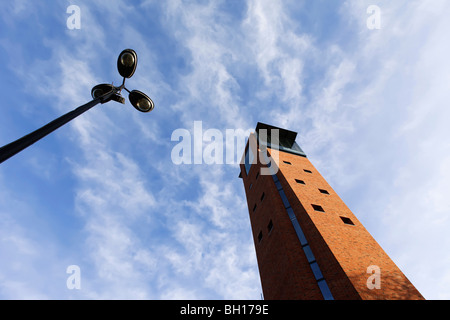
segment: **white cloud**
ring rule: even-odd
[[[0,194],[0,254],[3,262],[0,266],[0,295],[5,299],[47,299],[64,291],[65,277],[65,269],[67,265],[66,254],[59,251],[54,242],[55,234],[33,206],[23,202],[23,198],[17,198],[13,193],[3,190]],[[52,287],[49,283],[61,283],[59,287]],[[3,187],[9,184],[2,181]],[[43,232],[46,236],[42,237]]]
[[[61,254],[68,244],[57,245],[48,257],[58,267],[79,262],[83,275],[83,289],[80,295],[63,291],[68,297],[194,299],[201,298],[259,299],[259,280],[244,195],[236,166],[176,166],[170,162],[170,131],[179,126],[191,129],[194,120],[203,120],[205,128],[252,128],[256,121],[266,121],[299,132],[298,141],[314,163],[374,234],[376,238],[424,294],[429,297],[448,298],[447,255],[438,243],[445,243],[447,196],[449,178],[448,117],[449,47],[446,35],[450,23],[440,13],[449,7],[446,1],[381,2],[382,30],[367,30],[366,23],[368,2],[346,1],[335,17],[341,28],[335,41],[323,42],[305,29],[284,2],[249,0],[238,21],[220,9],[226,2],[189,3],[173,0],[166,4],[144,3],[137,13],[124,2],[82,4],[82,29],[78,32],[65,32],[65,39],[45,37],[43,41],[52,54],[46,59],[30,63],[19,53],[16,59],[22,64],[14,73],[25,85],[52,103],[42,112],[49,116],[66,112],[90,99],[91,86],[100,82],[116,81],[115,59],[121,48],[133,45],[141,58],[137,73],[127,84],[152,95],[158,109],[147,118],[130,107],[110,104],[96,107],[72,122],[70,128],[58,133],[65,142],[66,165],[72,170],[72,185],[64,186],[76,191],[72,197],[78,228],[75,238],[85,240]],[[26,273],[37,277],[36,267],[44,263],[31,252],[45,252],[27,233],[22,220],[14,220],[8,228],[2,218],[3,242],[18,249],[4,253]],[[31,283],[17,275],[8,279],[13,267],[1,269],[2,296],[53,297],[61,292]],[[182,53],[186,66],[181,74],[174,72],[171,79],[160,64],[161,54],[148,39],[158,32],[165,32],[160,44],[167,40]],[[156,7],[159,11],[158,29],[141,29],[145,22],[127,20],[131,14],[145,15]],[[35,156],[29,163],[42,168],[41,177],[51,177],[60,168],[40,164],[46,158]],[[22,17],[33,9],[17,2],[9,10]],[[27,47],[7,39],[1,42],[5,49],[10,44],[22,54]],[[24,212],[30,209],[17,205],[8,207]],[[23,106],[21,112],[36,112]],[[433,293],[432,285],[440,290]]]
[[[179,90],[183,93],[175,110],[183,112],[182,117],[185,126],[195,120],[209,120],[214,121],[216,128],[224,126],[228,128],[246,128],[246,119],[240,116],[239,109],[241,105],[239,94],[240,84],[232,73],[233,64],[238,63],[242,42],[241,35],[233,28],[225,23],[226,19],[220,11],[216,2],[210,2],[204,5],[181,3],[177,1],[171,1],[166,9],[167,21],[179,44],[188,49],[191,57],[190,66],[192,70],[189,74],[180,76]]]
[[[177,249],[172,246],[165,249],[165,257],[180,279],[184,279],[187,284],[183,285],[183,280],[179,283],[180,287],[188,288],[192,285],[200,299],[210,299],[216,297],[221,297],[225,299],[257,299],[260,292],[259,278],[255,267],[256,263],[253,245],[250,239],[250,229],[245,230],[248,235],[247,240],[244,244],[241,238],[239,218],[232,216],[234,222],[227,229],[218,229],[199,217],[187,218],[177,217],[171,229],[172,233],[181,247]],[[204,294],[210,290],[209,296]],[[193,284],[194,277],[198,279]]]
[[[246,19],[243,23],[243,28],[245,33],[249,56],[247,61],[255,60],[260,74],[264,80],[264,86],[259,89],[258,94],[261,99],[269,99],[272,95],[277,97],[276,104],[269,114],[281,125],[287,125],[287,119],[292,122],[299,121],[301,114],[300,107],[304,101],[303,93],[304,67],[306,56],[313,53],[314,48],[310,36],[305,33],[297,33],[293,30],[295,25],[289,16],[281,2],[265,1],[249,1]],[[295,109],[295,113],[289,111]],[[285,116],[286,112],[290,115]]]
[[[316,95],[318,110],[313,114],[313,121],[321,124],[308,134],[321,138],[319,145],[308,135],[303,139],[307,149],[312,150],[315,162],[332,184],[350,205],[357,209],[355,213],[375,235],[376,239],[424,295],[428,298],[441,298],[449,294],[440,279],[434,282],[436,272],[447,278],[445,266],[449,260],[445,250],[445,208],[449,207],[444,194],[448,189],[447,178],[448,145],[443,138],[450,133],[444,119],[448,119],[448,87],[450,70],[446,58],[450,52],[450,47],[445,39],[450,23],[437,13],[449,5],[442,2],[418,2],[411,1],[407,4],[380,2],[383,23],[381,30],[371,31],[364,27],[366,2],[347,2],[342,14],[359,28],[360,41],[351,52],[340,52],[341,62],[351,61],[344,74],[334,73],[331,64],[328,88],[335,88]],[[355,198],[349,190],[360,188],[363,198]],[[442,289],[438,294],[434,289],[437,285]]]

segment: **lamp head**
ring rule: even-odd
[[[145,112],[149,112],[153,110],[154,106],[154,104],[152,100],[145,94],[140,91],[136,90],[132,90],[129,95],[129,99],[131,103],[138,111]]]
[[[131,49],[126,49],[121,52],[121,53],[118,58],[117,64],[118,70],[120,75],[125,78],[128,78],[132,77],[136,69],[137,65],[137,55],[135,51]]]
[[[120,103],[125,104],[125,100],[120,94],[119,88],[117,88],[110,84],[100,84],[96,86],[91,90],[91,95],[93,99],[96,99],[100,98],[102,104],[112,100],[116,101]]]
[[[92,98],[95,99],[96,99],[110,92],[114,89],[114,86],[110,84],[99,84],[92,88],[91,93]]]

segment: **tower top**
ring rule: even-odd
[[[270,148],[306,157],[306,155],[296,142],[297,132],[292,131],[270,125],[258,122],[256,128],[256,134],[258,138],[258,143],[265,145]]]
[[[396,265],[308,159],[295,141],[298,133],[262,123],[258,123],[255,131],[249,137],[240,166],[241,177],[244,185],[258,266],[264,298],[270,300],[302,299],[307,300],[325,299],[348,300],[400,300],[424,299],[420,293]]]

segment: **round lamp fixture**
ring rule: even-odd
[[[120,56],[121,60],[121,64],[125,66],[126,67],[132,67],[134,65],[135,61],[135,59],[133,55],[129,52],[125,52]]]
[[[145,94],[140,91],[136,90],[132,90],[129,95],[129,99],[131,103],[138,111],[145,112],[149,112],[153,110],[154,106],[154,104],[152,100]]]
[[[109,84],[99,84],[92,88],[91,93],[92,98],[95,99],[96,99],[112,91],[114,87],[113,85]]]
[[[126,49],[121,52],[121,53],[118,58],[117,65],[119,73],[122,77],[127,78],[131,78],[134,73],[136,69],[137,65],[137,55],[135,51],[131,49]]]

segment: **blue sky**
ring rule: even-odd
[[[0,12],[0,81],[3,91],[0,113],[0,145],[5,145],[90,100],[90,90],[95,84],[121,81],[116,69],[117,55],[125,48],[134,48],[140,58],[135,75],[127,81],[127,88],[145,91],[155,102],[155,110],[148,114],[139,113],[128,103],[99,105],[57,131],[0,165],[0,299],[261,299],[261,289],[244,192],[237,164],[173,164],[170,154],[176,143],[170,138],[177,128],[193,132],[194,121],[202,121],[203,130],[254,129],[258,120],[299,132],[297,141],[320,172],[426,299],[450,299],[449,209],[450,171],[450,108],[450,45],[448,39],[450,3],[444,0],[372,1],[271,1],[267,0],[195,1],[33,1],[17,0],[4,3]],[[81,289],[68,290],[66,268],[75,264],[81,269]],[[369,5],[377,5],[381,10],[381,29],[370,30],[367,26]],[[66,23],[70,4],[80,7],[81,28],[69,30]]]

